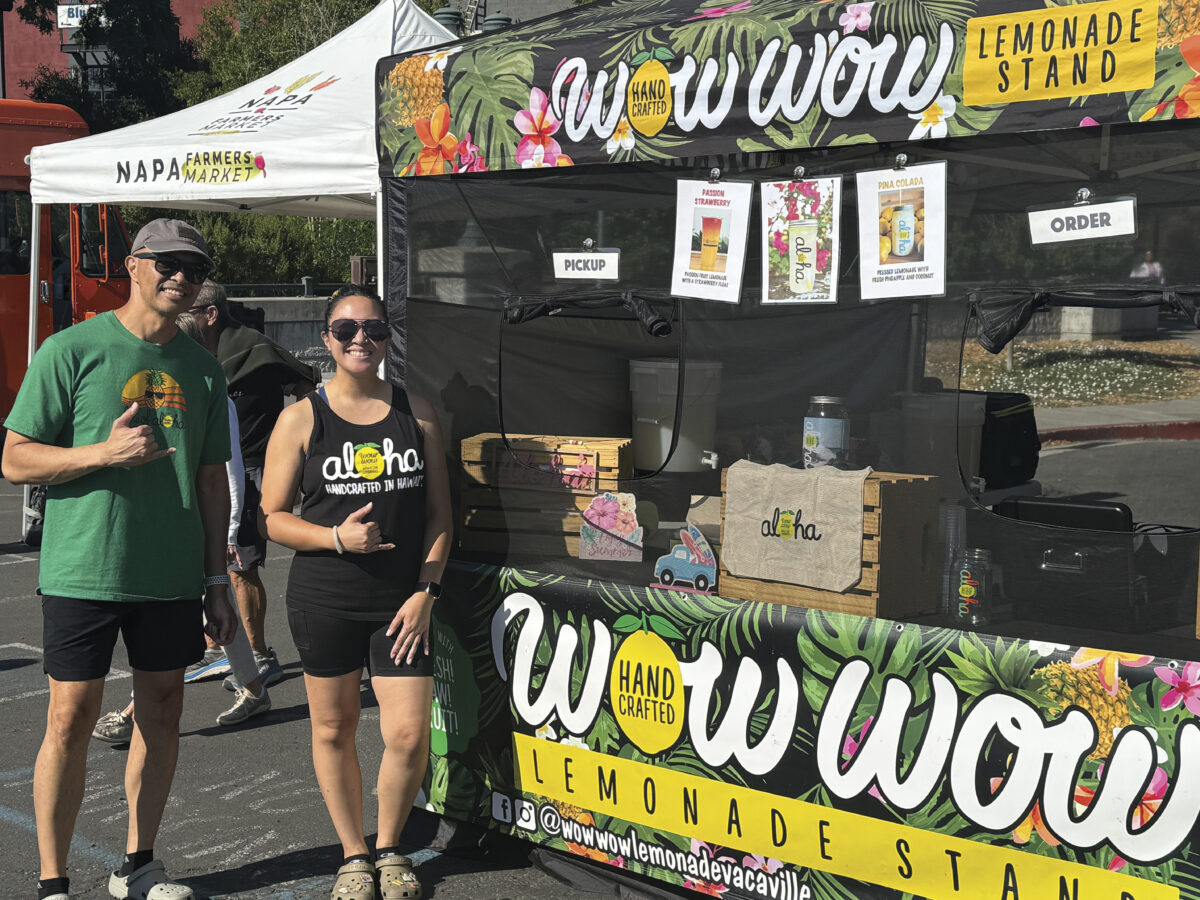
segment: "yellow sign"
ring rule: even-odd
[[[652,58],[641,65],[630,80],[627,89],[627,112],[630,124],[640,134],[650,137],[657,135],[664,127],[671,114],[672,102],[669,73],[663,63]]]
[[[1034,11],[968,19],[964,76],[964,102],[968,107],[1129,91],[1152,87],[1154,82],[1158,11],[1158,0],[1111,0],[1107,2],[1087,2]]]
[[[683,681],[679,664],[666,642],[659,635],[644,631],[637,631],[625,638],[616,654],[610,675],[610,691],[615,717],[622,731],[632,743],[648,755],[655,755],[675,744],[681,734],[684,721],[684,698]]]
[[[1013,849],[949,836],[726,783],[520,734],[514,734],[515,767],[520,790],[602,815],[805,867],[885,886],[934,900],[991,897],[1011,900],[1057,900],[1067,897],[1095,900],[1179,900],[1179,889],[1102,869]],[[599,844],[600,836],[593,827],[591,836]],[[587,839],[573,830],[569,838]]]
[[[249,151],[231,150],[188,152],[182,167],[182,178],[185,183],[227,184],[244,182],[262,175],[266,176],[266,162],[263,154]]]

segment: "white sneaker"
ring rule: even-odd
[[[271,701],[265,686],[260,697],[255,697],[248,688],[241,688],[236,692],[233,706],[218,716],[216,720],[219,725],[227,726],[241,723],[252,717],[269,711],[271,707]]]
[[[115,871],[111,873],[108,887],[110,895],[115,900],[195,900],[194,892],[188,886],[172,881],[166,873],[162,860],[153,860],[127,876],[121,877]]]

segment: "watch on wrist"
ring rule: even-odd
[[[424,581],[418,582],[415,586],[414,592],[422,591],[430,595],[431,599],[438,600],[442,593],[442,585],[437,582]]]

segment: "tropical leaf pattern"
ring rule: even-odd
[[[927,139],[1200,116],[1200,16],[1178,0],[1161,4],[1153,86],[1127,92],[1083,94],[1033,102],[967,106],[963,73],[972,49],[965,44],[970,20],[1020,11],[1014,0],[704,0],[620,0],[589,6],[462,42],[442,55],[391,57],[380,62],[377,94],[379,148],[385,175],[462,173],[601,163],[656,161],[740,152],[757,152]],[[650,62],[665,65],[670,78],[665,126],[640,119],[617,79],[621,66],[630,78]],[[923,63],[900,88],[900,96],[915,96],[930,78],[936,87],[925,107],[875,106],[865,85],[879,76],[870,66],[882,66],[894,83],[909,48],[923,48]],[[762,125],[751,118],[751,83],[757,85],[760,106],[776,90],[788,104],[801,96],[810,72],[818,89],[791,114],[780,109]],[[837,73],[824,69],[838,44],[853,40],[880,52],[891,46],[891,56],[862,68],[842,57]],[[949,66],[939,64],[940,35],[947,26],[953,35]],[[428,96],[441,90],[446,109],[440,117],[430,109]],[[801,61],[789,71],[785,62],[789,46],[801,51]],[[728,108],[721,105],[728,85],[733,86]],[[580,133],[566,126],[579,121]]]
[[[911,828],[1177,887],[1183,900],[1200,900],[1200,869],[1195,822],[1188,840],[1151,865],[1124,860],[1109,844],[1085,848],[1068,846],[1048,832],[1036,805],[1012,831],[992,832],[974,823],[959,806],[945,776],[917,808],[901,809],[876,788],[845,801],[826,786],[816,764],[817,736],[841,672],[866,663],[868,672],[842,738],[842,767],[849,766],[869,739],[890,680],[901,680],[911,691],[912,706],[898,737],[897,774],[913,771],[931,724],[935,677],[951,683],[958,714],[965,717],[982,699],[1006,694],[1052,724],[1070,709],[1084,712],[1096,726],[1097,745],[1078,770],[1074,799],[1077,812],[1097,797],[1116,736],[1130,726],[1153,737],[1159,754],[1157,772],[1134,811],[1135,822],[1151,821],[1183,765],[1177,733],[1200,714],[1200,664],[1058,645],[783,606],[727,600],[718,596],[457,563],[450,567],[440,618],[472,661],[481,699],[469,749],[432,758],[424,789],[428,807],[449,816],[509,830],[534,841],[727,898],[770,896],[698,880],[678,867],[663,867],[497,819],[495,797],[537,799],[514,784],[513,734],[524,734],[667,770],[698,780],[758,790]],[[636,635],[646,647],[664,648],[678,664],[689,663],[715,648],[727,672],[714,682],[704,733],[710,738],[737,703],[734,673],[743,660],[754,660],[764,676],[745,719],[744,738],[751,748],[767,738],[782,701],[775,660],[784,660],[800,679],[795,725],[777,766],[764,774],[747,771],[735,757],[720,765],[709,762],[686,728],[663,752],[643,753],[626,732],[606,686],[615,655],[595,655]],[[513,596],[535,598],[542,620],[531,658],[530,697],[549,687],[550,673],[568,671],[567,695],[577,699],[599,665],[606,696],[584,734],[572,734],[555,715],[536,726],[522,722],[513,701],[513,686],[498,675],[494,654],[500,649],[510,679],[517,652],[516,628],[530,613],[496,619],[498,609]],[[677,861],[699,856],[746,864],[753,856],[602,812],[553,801],[562,819],[672,851]],[[916,896],[821,870],[796,868],[793,875],[821,898],[896,898]],[[1009,775],[1015,749],[997,738],[986,745],[977,773],[984,790],[996,791]],[[566,670],[555,660],[557,635],[569,627],[579,638]]]

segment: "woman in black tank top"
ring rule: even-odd
[[[303,665],[311,719],[314,768],[345,857],[330,896],[373,900],[377,875],[381,900],[410,900],[421,895],[410,860],[398,852],[399,837],[428,762],[433,659],[429,629],[432,609],[449,552],[451,525],[449,482],[440,432],[432,406],[377,377],[389,336],[380,300],[353,287],[332,295],[327,309],[322,337],[338,368],[328,385],[282,412],[270,439],[263,476],[261,507],[270,539],[295,550],[286,596],[289,623]],[[362,814],[362,781],[354,737],[358,722],[360,678],[365,665],[378,701],[385,749],[378,772],[378,838],[374,865],[368,851]],[[298,490],[302,498],[299,516],[291,511]]]

